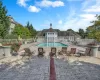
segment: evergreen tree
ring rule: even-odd
[[[28,21],[26,26],[29,30],[30,25],[29,21]]]
[[[33,26],[33,25],[28,22],[26,26],[26,29],[27,27],[30,33],[31,33],[31,37],[35,37],[37,33]]]
[[[10,22],[9,17],[7,15],[7,11],[5,6],[3,6],[3,4],[1,0],[0,1],[0,37],[3,38],[8,34]]]
[[[78,34],[82,37],[80,38],[85,38],[85,34],[84,30],[80,28]]]
[[[31,34],[32,37],[35,37],[36,35],[36,30],[34,29],[32,23],[30,26],[30,30],[29,30]]]
[[[75,30],[70,29],[66,30],[69,31],[75,32],[73,31]]]

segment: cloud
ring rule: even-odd
[[[58,24],[57,23],[56,28],[59,28],[61,30],[74,29],[72,30],[78,31],[79,28],[81,28],[85,30],[88,26],[92,25],[91,21],[96,20],[95,14],[90,13],[92,14],[86,13],[84,13],[76,14],[76,12],[74,9],[74,14],[71,14],[72,10],[71,9],[69,15],[66,16],[68,17],[64,18],[66,19],[62,21],[64,22],[60,25]],[[69,18],[69,16],[70,16],[70,17]],[[75,18],[75,16],[76,16],[76,17]]]
[[[100,0],[92,0],[90,1],[88,0],[84,2],[83,5],[83,11],[86,12],[90,13],[91,12],[100,12]],[[89,5],[90,4],[92,5]]]
[[[68,20],[74,17],[75,15],[76,17],[76,8],[74,7],[70,7],[69,14],[68,12],[67,20]]]
[[[37,2],[37,5],[41,7],[51,7],[49,6],[53,7],[57,7],[64,6],[64,3],[61,1],[54,1],[44,0],[40,1],[42,2]]]
[[[39,12],[41,9],[36,7],[49,7],[52,6],[52,7],[60,7],[60,6],[64,6],[64,3],[62,1],[49,1],[49,0],[42,0],[41,2],[36,2],[37,3],[32,6],[31,4],[30,6],[27,6],[27,3],[26,2],[31,0],[17,0],[17,4],[23,7],[26,7],[28,9],[29,12]],[[26,7],[27,6],[27,7]]]
[[[66,30],[64,29],[69,29],[70,28],[76,31],[78,31],[79,28],[81,28],[85,30],[88,26],[92,25],[92,23],[89,23],[92,21],[96,19],[95,14],[80,14],[78,17],[74,18],[70,18],[69,20],[65,21],[63,25],[61,26],[64,26],[60,29]]]
[[[17,4],[21,6],[26,7],[27,4],[25,3],[30,0],[17,0]]]
[[[38,12],[42,9],[35,7],[37,6],[32,6],[30,5],[28,9],[30,13],[31,12]]]
[[[58,24],[62,24],[62,20],[60,20],[59,19]]]
[[[87,23],[87,20],[75,18],[74,19],[70,19],[70,20],[65,22],[62,26],[64,27],[60,28],[63,30],[72,29],[76,31],[78,31],[79,28],[86,29],[86,26],[87,28],[90,24],[89,20]]]
[[[88,21],[95,20],[96,19],[95,14],[80,14],[82,15],[78,15],[83,19]]]
[[[85,30],[88,26],[92,25],[93,23],[90,22],[96,20],[96,16],[95,18],[96,14],[94,12],[98,13],[100,8],[99,5],[100,7],[100,0],[95,1],[97,0],[93,0],[89,1],[91,0],[87,0],[83,2],[81,7],[79,8],[81,9],[80,13],[78,13],[76,12],[76,8],[75,7],[73,8],[74,7],[70,8],[69,15],[66,15],[68,16],[64,19],[66,20],[63,20],[63,24],[61,25],[57,25],[59,29],[60,28],[62,30],[66,30],[70,28],[76,31],[78,31],[79,28],[81,28]]]
[[[90,0],[92,1],[88,0],[86,0],[81,4],[83,5],[79,8],[81,9],[80,13],[78,13],[76,12],[76,8],[70,8],[69,14],[67,18],[66,17],[65,22],[62,23],[65,23],[61,25],[64,26],[60,28],[60,25],[59,27],[60,29],[65,30],[70,28],[76,31],[78,31],[79,28],[81,28],[85,30],[88,26],[92,25],[91,21],[97,20],[96,19],[95,15],[96,16],[97,15],[92,12],[97,12],[95,13],[100,12],[99,9],[100,11],[100,0]]]
[[[100,12],[100,6],[91,6],[90,8],[83,10],[86,12]]]
[[[85,0],[82,4],[82,9],[87,9],[89,6],[94,5],[92,4],[96,2],[93,0],[89,1],[91,0]]]
[[[36,6],[29,5],[31,6],[27,6],[28,11],[31,12],[38,12],[42,9],[36,7]],[[17,0],[17,4],[19,4],[21,6],[26,7],[27,4],[26,3],[27,1],[31,1],[29,0]]]
[[[82,6],[81,6],[77,8],[76,6],[73,7],[73,5],[70,5],[70,7],[68,6],[70,10],[69,11],[68,10],[66,10],[68,14],[67,14],[63,18],[62,15],[60,13],[59,14],[57,13],[57,19],[58,21],[57,22],[55,21],[55,19],[53,18],[53,16],[49,15],[51,17],[47,18],[48,20],[47,22],[42,23],[43,25],[40,26],[43,26],[43,28],[49,28],[49,26],[48,26],[52,22],[54,26],[54,28],[58,28],[62,30],[66,30],[70,28],[76,31],[78,31],[79,28],[83,28],[83,29],[86,29],[86,27],[90,26],[92,23],[89,23],[97,18],[95,17],[94,11],[95,13],[100,12],[100,0],[91,0],[91,1],[90,0],[86,0],[82,3]],[[54,0],[42,0],[39,2],[36,0],[36,3],[34,5],[29,5],[29,6],[27,6],[27,8],[29,12],[36,12],[37,13],[37,12],[40,12],[42,8],[46,8],[46,7],[61,7],[61,6],[64,6],[65,5],[64,2],[62,2],[63,0],[56,0],[54,1]],[[29,0],[17,0],[18,1],[18,3],[20,6],[26,7],[27,4],[26,4],[26,1],[29,1]],[[75,0],[69,0],[69,1],[75,1]],[[49,13],[47,13],[46,18]],[[53,23],[53,22],[56,22],[56,23]],[[78,12],[77,10],[79,10]],[[79,1],[79,0],[76,0]],[[50,20],[50,19],[52,19]],[[59,25],[60,24],[60,25]]]
[[[66,0],[69,1],[83,1],[81,0]]]

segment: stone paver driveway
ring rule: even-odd
[[[30,60],[32,61],[28,61],[24,64],[26,65],[16,67],[16,66],[10,69],[8,68],[1,70],[0,71],[0,80],[51,80],[49,79],[50,77],[50,59],[42,58],[35,57]],[[100,80],[100,65],[91,64],[82,62],[80,62],[80,64],[75,62],[68,64],[68,62],[66,61],[61,60],[63,59],[54,59],[54,63],[56,75],[56,80]]]
[[[56,69],[55,67],[56,71],[55,69],[56,73],[56,79],[59,80],[100,80],[100,65],[93,64],[81,62],[75,62],[67,64],[69,63],[66,61],[61,60],[57,59],[55,59],[55,65]]]
[[[10,69],[6,68],[8,69],[2,70],[0,72],[0,80],[49,80],[49,62],[50,60],[49,59],[34,57],[36,58],[31,59],[31,61],[26,62],[25,65],[18,67],[14,67]]]

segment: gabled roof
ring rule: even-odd
[[[52,24],[50,22],[50,28],[48,29],[43,29],[42,31],[38,31],[37,37],[38,36],[45,36],[45,33],[50,32],[57,32],[58,36],[75,36],[80,37],[80,35],[79,35],[75,32],[72,30],[65,31],[61,31],[58,29],[54,29],[52,28]]]
[[[43,29],[42,32],[57,32],[61,30],[57,29],[54,29],[50,28],[48,29]]]
[[[52,31],[49,30],[51,29],[43,29],[42,31],[38,31],[37,37],[38,36],[44,36],[46,34],[44,33],[51,32],[57,32],[58,36],[74,36],[79,37],[81,36],[76,33],[77,32],[71,31],[61,31],[58,29],[52,29]]]
[[[9,18],[11,23],[16,24],[20,24],[14,20],[13,17],[9,16],[7,17]]]

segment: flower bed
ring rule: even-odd
[[[98,44],[94,43],[90,43],[86,45],[90,46],[96,46]]]
[[[2,46],[10,46],[16,43],[3,43]],[[22,43],[19,43],[17,44],[22,45]]]

